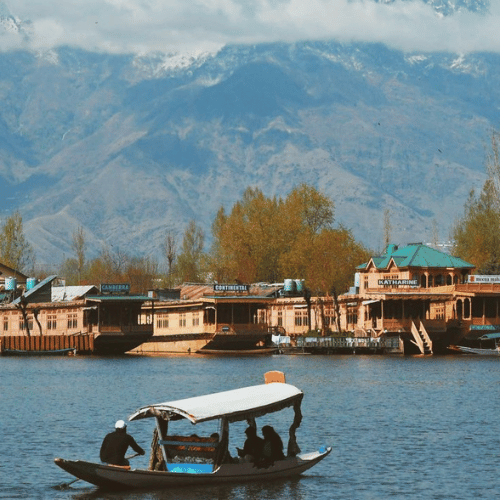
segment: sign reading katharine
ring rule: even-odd
[[[405,279],[379,279],[378,281],[378,285],[381,286],[404,286],[417,287],[418,285],[418,281],[417,279],[413,280]]]
[[[249,290],[249,285],[245,284],[214,284],[214,291],[225,292],[225,291],[242,292],[248,292]]]

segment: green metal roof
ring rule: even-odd
[[[399,248],[395,245],[388,245],[385,255],[372,257],[370,261],[359,266],[358,269],[365,269],[371,262],[378,269],[384,269],[388,267],[392,259],[399,268],[415,267],[418,268],[462,268],[473,269],[475,266],[461,259],[419,243],[417,244],[412,244]]]
[[[90,301],[107,302],[142,302],[156,300],[149,297],[141,295],[99,295],[97,296],[86,296],[86,299]]]

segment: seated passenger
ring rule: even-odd
[[[256,462],[262,458],[262,453],[264,442],[264,440],[258,436],[255,428],[251,426],[244,431],[247,437],[243,449],[237,448],[238,455],[241,457],[241,461],[246,462]]]
[[[262,429],[263,437],[264,435],[263,458],[262,463],[264,466],[271,465],[278,460],[283,460],[285,457],[283,451],[283,443],[280,437],[276,432],[272,426],[265,425]]]

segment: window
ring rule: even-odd
[[[265,323],[266,321],[266,314],[265,316],[266,311],[261,309],[260,308],[257,312],[257,322],[260,323]]]
[[[26,330],[26,324],[22,317],[23,316],[20,316],[19,321],[19,330]],[[33,327],[33,318],[32,318],[28,316],[28,326],[30,331],[32,331]]]
[[[3,320],[3,329],[4,331],[8,331],[9,327],[9,323],[8,318],[6,315]]]
[[[186,327],[186,313],[180,313],[179,316],[179,327]]]
[[[308,320],[307,311],[308,310],[305,309],[301,310],[296,310],[295,313],[295,326],[308,326]]]
[[[199,314],[198,312],[194,312],[193,314],[192,312],[192,326],[199,326]]]
[[[279,326],[283,326],[283,313],[282,311],[278,311],[277,324]]]
[[[349,308],[347,312],[347,323],[352,325],[356,325],[358,320],[357,311],[357,310],[353,308]]]
[[[69,313],[67,317],[67,328],[69,329],[73,329],[78,328],[78,317],[77,313]]]
[[[325,327],[329,327],[333,325],[334,325],[334,319],[335,317],[333,309],[325,309],[324,315]]]
[[[55,330],[57,327],[57,316],[54,314],[50,314],[48,315],[47,316],[47,330]]]
[[[164,314],[161,314],[157,316],[157,325],[156,323],[157,328],[161,328],[165,329],[169,327],[169,324],[168,315]]]

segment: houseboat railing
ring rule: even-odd
[[[400,340],[399,336],[394,336],[390,337],[382,337],[378,338],[370,337],[296,337],[297,347],[320,347],[336,349],[354,349],[358,348],[379,349],[400,349]]]
[[[119,332],[126,333],[135,333],[133,332],[142,333],[153,332],[153,325],[149,324],[150,325],[112,325],[102,326],[93,325],[93,332],[107,333]]]

